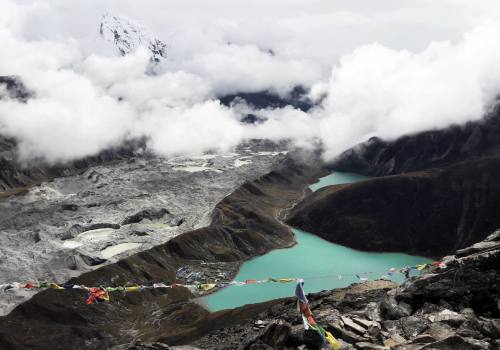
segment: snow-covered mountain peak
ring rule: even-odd
[[[120,54],[125,55],[136,50],[139,46],[146,47],[151,53],[151,61],[159,62],[167,57],[167,45],[163,42],[155,37],[147,28],[133,20],[122,16],[118,16],[108,12],[103,15],[100,27],[100,35],[108,42],[113,43],[120,53]]]

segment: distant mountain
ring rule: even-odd
[[[155,62],[160,62],[167,57],[167,45],[163,42],[155,37],[147,28],[131,19],[124,17],[115,15],[108,12],[103,15],[100,25],[100,34],[105,41],[113,43],[122,56],[135,51],[138,48],[142,46],[148,49],[151,53],[151,60]]]
[[[27,88],[18,76],[0,76],[0,99],[6,97],[16,99],[21,102],[26,102],[33,94],[33,92],[27,89]]]
[[[487,156],[500,155],[500,104],[497,104],[484,118],[461,125],[454,125],[445,129],[431,130],[411,135],[405,135],[393,141],[386,141],[375,137],[342,153],[330,166],[332,170],[358,173],[373,176],[384,176],[405,173],[450,165],[457,162],[476,159]]]

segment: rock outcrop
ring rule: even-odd
[[[448,267],[425,271],[418,277],[412,277],[399,287],[388,281],[380,280],[354,284],[346,288],[310,294],[308,296],[315,319],[340,340],[343,349],[377,350],[388,349],[403,350],[446,349],[497,349],[500,345],[500,278],[498,274],[500,267],[500,231],[496,231],[482,242],[467,250],[457,251],[455,255],[442,258]],[[296,314],[295,300],[291,298],[274,305],[265,311],[240,324],[214,331],[190,344],[199,348],[210,349],[319,349],[324,345],[316,332],[303,329],[300,317]]]
[[[29,90],[20,78],[16,76],[0,76],[0,99],[7,97],[11,99],[15,99],[21,102],[26,102],[29,98],[33,96],[33,92]]]
[[[482,240],[487,233],[500,226],[500,157],[489,157],[437,169],[377,178],[362,182],[345,185],[326,187],[311,194],[295,207],[288,219],[289,224],[320,236],[330,241],[358,249],[373,251],[397,251],[434,257],[444,255]]]

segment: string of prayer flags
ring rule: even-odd
[[[109,300],[109,296],[108,291],[103,288],[99,287],[91,287],[93,288],[89,288],[89,295],[86,301],[87,306],[88,305],[100,302],[108,302]]]
[[[31,282],[22,283],[14,282],[6,284],[0,284],[0,291],[5,291],[21,289],[33,290],[38,289],[71,290],[69,289],[84,290],[90,294],[86,302],[91,304],[96,302],[109,301],[109,292],[137,292],[149,289],[166,288],[176,288],[180,287],[187,288],[192,291],[198,291],[207,292],[217,288],[223,288],[230,285],[243,286],[253,284],[276,283],[287,283],[296,282],[297,278],[279,278],[269,277],[261,280],[253,279],[248,279],[244,281],[221,281],[213,283],[203,283],[183,284],[176,283],[168,284],[160,282],[149,286],[145,285],[133,285],[110,287],[90,287],[68,283],[61,285],[56,283],[42,282],[37,283]],[[400,269],[391,268],[386,272],[390,276],[396,273],[405,273],[411,269],[422,271],[428,267],[441,268],[447,268],[443,262],[436,261],[430,264],[419,264],[409,267],[404,267]],[[335,277],[340,280],[344,277],[354,276],[362,282],[369,280],[361,275],[371,275],[375,272],[361,272],[357,274],[338,274],[327,276],[308,277],[311,279],[330,278]]]
[[[324,342],[326,342],[330,345],[333,350],[339,350],[341,346],[339,342],[330,332],[326,330],[320,325],[316,322],[310,309],[308,304],[309,304],[303,288],[304,284],[304,279],[297,279],[296,282],[295,294],[297,298],[297,307],[298,311],[302,318],[305,329],[313,329],[320,335]]]
[[[398,269],[394,268],[390,268],[388,271],[388,275],[391,276],[396,273],[400,273],[405,274],[410,270],[415,270],[422,271],[426,269],[426,268],[433,267],[443,269],[447,267],[446,264],[440,261],[436,261],[429,264],[417,264],[413,266],[406,266],[402,268]]]
[[[270,277],[267,279],[269,282],[284,283],[288,283],[293,282],[297,279],[293,278],[277,278]]]
[[[415,266],[417,270],[421,271],[422,270],[426,268],[427,266],[427,264],[419,264]]]

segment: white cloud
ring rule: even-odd
[[[150,137],[149,146],[155,151],[163,155],[196,154],[200,154],[207,150],[225,152],[236,146],[242,140],[243,126],[235,118],[231,110],[220,105],[218,101],[206,101],[187,108],[168,108],[162,107],[156,108],[141,118],[138,127],[140,131]]]
[[[394,138],[405,134],[433,128],[442,128],[452,124],[480,118],[500,91],[500,72],[497,67],[500,60],[500,48],[495,43],[500,33],[500,23],[490,22],[466,34],[462,41],[454,45],[448,42],[433,43],[424,51],[417,53],[393,50],[377,44],[362,47],[342,58],[339,65],[333,69],[329,85],[329,93],[325,105],[325,116],[321,123],[321,137],[328,149],[327,157],[332,157],[343,149],[374,135],[385,138]]]
[[[308,147],[320,141],[326,146],[326,157],[331,158],[346,148],[373,135],[390,138],[404,134],[479,118],[500,90],[500,50],[496,42],[500,34],[500,3],[489,0],[474,5],[462,0],[421,1],[401,0],[396,4],[391,0],[369,1],[281,0],[273,2],[259,0],[247,4],[227,0],[201,1],[150,0],[146,3],[129,0],[108,0],[70,1],[65,0],[23,1],[4,0],[0,4],[0,75],[18,74],[37,95],[26,104],[4,99],[0,101],[0,133],[19,138],[22,159],[43,158],[53,163],[90,155],[130,137],[148,136],[150,148],[164,155],[229,149],[245,138],[292,139],[297,146]],[[100,16],[107,10],[122,13],[141,21],[169,45],[168,58],[155,76],[146,74],[149,53],[141,49],[124,57],[117,55],[97,37]],[[268,118],[266,123],[256,126],[242,125],[238,121],[242,110],[225,108],[214,100],[217,94],[270,89],[281,93],[298,84],[312,86],[311,97],[317,101],[327,95],[321,106],[307,113],[289,108],[253,112]]]
[[[56,72],[52,71],[41,73],[29,79],[38,94],[36,98],[30,100],[25,104],[9,100],[0,103],[0,132],[18,138],[20,142],[20,154],[23,161],[34,157],[43,158],[51,162],[64,161],[97,153],[104,148],[117,144],[124,139],[129,132],[128,126],[134,119],[133,111],[127,102],[119,102],[91,84],[89,80],[71,71],[63,70]]]

